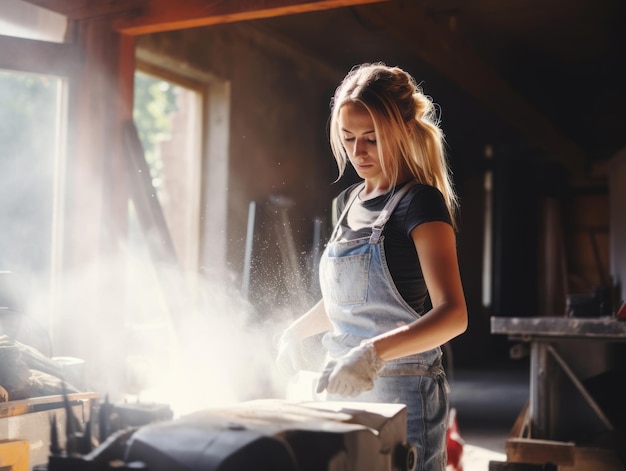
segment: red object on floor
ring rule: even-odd
[[[446,471],[463,471],[462,464],[462,458],[464,441],[460,435],[455,408],[451,408],[447,433],[446,437],[447,455],[448,453]]]

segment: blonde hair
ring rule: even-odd
[[[382,170],[394,187],[397,183],[401,168],[406,167],[418,182],[436,187],[443,195],[454,226],[456,213],[458,209],[458,200],[453,188],[451,175],[447,162],[444,146],[445,142],[444,135],[439,126],[439,118],[433,100],[424,94],[412,76],[401,68],[388,66],[382,63],[366,63],[354,67],[337,88],[331,102],[330,131],[330,144],[339,169],[339,179],[343,175],[348,161],[348,155],[344,146],[338,120],[341,107],[347,103],[358,103],[366,108],[373,120]]]

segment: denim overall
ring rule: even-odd
[[[408,183],[394,193],[389,199],[375,223],[370,237],[344,241],[336,240],[340,225],[364,185],[355,189],[336,225],[320,261],[320,283],[326,311],[334,329],[326,334],[322,340],[330,358],[337,358],[367,339],[414,321],[420,317],[401,297],[392,279],[386,262],[382,234],[384,227],[397,204],[414,183]],[[407,405],[407,440],[417,448],[417,471],[446,471],[446,444],[445,437],[448,414],[448,387],[441,361],[441,348],[436,348],[425,352],[389,361],[376,380],[373,389],[348,400],[363,402],[401,403]],[[345,397],[328,394],[327,400],[347,401]]]

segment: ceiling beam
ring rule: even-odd
[[[391,0],[226,0],[123,0],[25,0],[28,2],[64,15],[74,20],[105,16],[111,17],[115,29],[125,34],[136,35],[175,30],[240,21],[311,12],[343,7],[382,2]]]
[[[119,14],[131,9],[136,8],[147,2],[144,0],[127,0],[123,1],[107,0],[23,0],[26,2],[55,12],[63,15],[72,20],[77,20]]]
[[[543,150],[550,158],[561,163],[570,170],[573,180],[584,180],[586,153],[573,141],[559,132],[550,120],[522,96],[473,50],[458,33],[434,21],[416,2],[404,1],[393,1],[385,4],[361,6],[357,8],[359,14],[363,19],[380,28],[397,41],[405,45],[424,61],[428,63],[454,83],[489,109],[503,118],[539,149]]]
[[[23,71],[41,74],[49,74],[61,76],[73,76],[81,60],[80,49],[74,45],[27,39],[0,35],[0,69]]]
[[[312,12],[336,8],[373,3],[390,0],[257,0],[223,1],[189,0],[174,2],[170,0],[147,0],[141,7],[128,12],[115,20],[113,24],[116,29],[127,34],[137,35],[241,21]]]

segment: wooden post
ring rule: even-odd
[[[88,371],[105,373],[111,377],[98,379],[114,390],[121,387],[124,350],[116,345],[125,319],[123,307],[124,298],[123,267],[119,253],[120,242],[126,238],[128,214],[128,178],[125,166],[122,122],[132,118],[133,100],[134,38],[116,32],[105,18],[92,18],[74,22],[67,39],[78,47],[81,60],[70,79],[68,113],[68,155],[66,181],[65,235],[61,294],[56,309],[57,324],[51,328],[55,355],[71,355],[84,358],[87,363]],[[94,338],[105,337],[108,343],[99,343],[98,352],[94,351]]]

